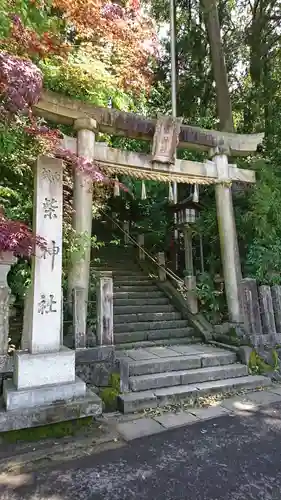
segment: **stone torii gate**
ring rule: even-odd
[[[238,248],[231,190],[232,181],[251,183],[255,183],[255,172],[239,168],[228,163],[228,157],[248,156],[256,152],[258,145],[263,141],[263,134],[242,135],[208,130],[180,124],[180,120],[167,119],[162,122],[141,117],[137,115],[106,108],[99,108],[46,91],[34,109],[35,114],[57,123],[72,125],[77,132],[77,138],[65,137],[64,147],[91,160],[96,160],[108,174],[126,174],[133,177],[194,184],[215,184],[218,223],[226,294],[230,321],[235,322],[242,322],[242,315],[239,299],[239,283],[241,276],[238,263],[237,252]],[[82,174],[76,172],[74,182],[74,228],[77,233],[91,235],[92,217],[92,182]],[[152,156],[114,149],[94,141],[98,132],[147,140],[154,140]],[[78,260],[73,260],[69,280],[70,289],[79,288],[84,290],[83,303],[87,303],[89,279],[90,253],[90,246],[87,247],[83,256]],[[211,159],[201,162],[173,159],[170,152],[175,150],[178,138],[178,147],[206,151]],[[83,311],[82,324],[86,325],[86,308],[80,305]]]

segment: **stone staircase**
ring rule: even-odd
[[[121,250],[112,249],[102,252],[99,263],[95,263],[95,269],[112,270],[113,274],[114,309],[114,334],[115,344],[118,349],[123,349],[181,344],[200,341],[200,337],[188,323],[174,307],[165,295],[149,277],[145,276],[133,259],[132,249],[126,247]]]
[[[212,393],[231,392],[243,389],[251,389],[269,385],[270,379],[260,376],[248,376],[248,367],[237,362],[236,353],[209,345],[203,344],[200,336],[171,304],[169,300],[153,280],[144,274],[134,260],[134,254],[131,247],[115,248],[109,246],[102,251],[98,262],[93,263],[96,270],[113,270],[114,309],[114,336],[116,348],[116,356],[119,361],[122,374],[122,384],[125,389],[119,398],[120,408],[124,413],[134,412],[149,407],[161,406],[181,399],[194,398]]]
[[[127,391],[119,396],[120,410],[124,413],[131,413],[146,408],[151,408],[177,402],[183,399],[194,399],[214,393],[228,393],[243,389],[251,389],[270,385],[270,379],[262,376],[250,376],[246,365],[238,363],[235,353],[208,345],[201,344],[175,345],[167,347],[160,347],[133,349],[117,353],[120,362],[123,366],[122,371],[128,374]]]

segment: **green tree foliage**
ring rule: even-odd
[[[243,275],[255,277],[260,283],[280,283],[280,239],[281,235],[280,216],[281,207],[280,162],[280,140],[281,136],[280,117],[281,102],[280,89],[281,80],[280,33],[278,26],[280,22],[280,1],[273,2],[256,0],[248,2],[239,0],[239,2],[217,2],[227,68],[235,129],[241,133],[265,131],[265,142],[262,150],[255,159],[237,160],[238,166],[257,170],[257,184],[253,187],[233,186],[234,204]],[[185,122],[218,129],[218,121],[212,71],[210,66],[209,47],[201,3],[196,0],[188,2],[177,0],[177,7],[178,115],[183,116]],[[200,189],[200,200],[204,208],[196,228],[203,234],[206,270],[213,276],[221,271],[220,252],[216,216],[214,189],[210,187]],[[157,79],[154,86],[151,101],[152,112],[156,112],[159,107],[162,112],[171,112],[170,86],[169,35],[163,42],[162,58],[156,71]],[[169,22],[169,9],[168,0],[164,3],[157,0],[153,0],[152,5],[153,14],[159,23]],[[189,153],[188,157],[198,159],[197,155]],[[186,157],[186,152],[180,152]]]

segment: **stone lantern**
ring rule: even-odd
[[[178,229],[181,229],[185,226],[195,223],[200,214],[202,206],[198,203],[193,201],[192,196],[172,206],[173,211],[176,215],[176,221]]]
[[[0,287],[4,286],[8,287],[7,280],[7,276],[10,269],[12,265],[16,263],[17,259],[13,254],[11,251],[0,251]]]
[[[0,254],[0,378],[1,376],[1,372],[4,371],[7,360],[8,347],[9,329],[9,319],[10,297],[10,289],[7,282],[7,276],[10,269],[12,265],[16,263],[17,260],[13,253],[9,251],[2,251]]]
[[[175,218],[177,229],[183,233],[184,239],[185,265],[185,279],[184,277],[185,284],[189,292],[188,295],[188,304],[192,313],[196,314],[198,311],[198,307],[196,293],[196,278],[194,272],[192,245],[192,226],[196,221],[200,214],[202,207],[199,203],[193,201],[193,194],[191,196],[183,200],[172,206],[172,209],[175,215]]]

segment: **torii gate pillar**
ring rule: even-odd
[[[81,302],[79,309],[82,315],[80,319],[80,324],[83,330],[84,336],[86,332],[87,304],[88,296],[91,246],[92,212],[93,182],[89,177],[76,170],[74,174],[74,188],[73,207],[74,211],[73,218],[73,227],[76,232],[77,237],[81,237],[81,252],[73,252],[68,282],[69,301],[70,300],[73,289],[81,289],[80,298]],[[85,158],[90,161],[94,161],[95,137],[95,133],[97,129],[97,124],[95,120],[90,118],[79,118],[74,122],[74,127],[77,132],[77,154]]]
[[[236,252],[238,249],[238,245],[234,214],[231,188],[229,172],[229,167],[227,154],[219,148],[214,148],[210,153],[217,167],[218,179],[219,183],[216,186],[216,197],[217,215],[223,270],[226,296],[230,321],[237,323],[241,322],[241,313],[239,297],[239,279],[237,269],[237,263]]]

